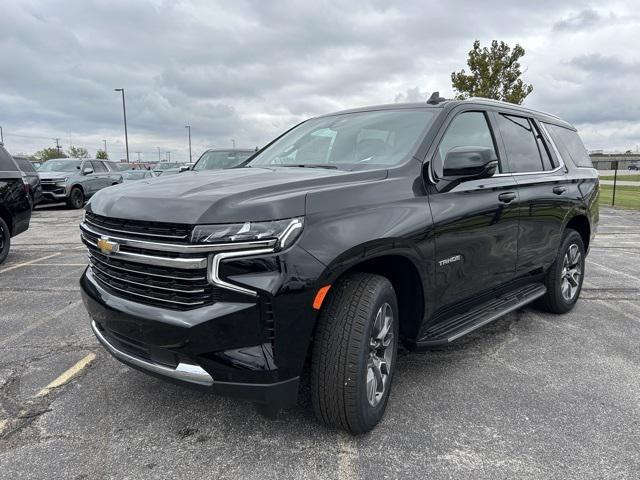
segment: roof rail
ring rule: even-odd
[[[558,120],[562,120],[559,116],[550,113],[537,110],[508,102],[482,97],[471,97],[465,100],[468,101],[480,102],[484,103],[508,107],[515,107],[535,113],[541,114],[558,119]]]

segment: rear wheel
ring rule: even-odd
[[[567,229],[557,258],[546,274],[545,281],[547,293],[539,299],[536,305],[543,310],[554,313],[566,313],[573,308],[579,297],[583,281],[585,262],[585,250],[582,238],[579,233],[571,229]]]
[[[73,187],[68,198],[67,203],[68,206],[75,209],[79,209],[83,207],[85,200],[83,191],[78,187]]]
[[[4,219],[0,218],[0,264],[2,264],[7,257],[10,249],[11,237],[10,233],[9,228]]]
[[[356,273],[346,277],[334,285],[319,318],[313,346],[311,370],[311,393],[314,410],[318,419],[328,426],[342,429],[354,434],[364,433],[372,429],[381,419],[386,409],[397,355],[398,323],[398,310],[396,296],[391,283],[384,277],[372,274]]]

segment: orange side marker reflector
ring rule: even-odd
[[[313,304],[313,308],[317,310],[321,308],[323,302],[331,286],[332,285],[326,285],[319,289],[315,297]]]

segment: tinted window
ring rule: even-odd
[[[12,158],[4,148],[0,145],[0,171],[16,171],[17,168]]]
[[[24,172],[35,172],[35,169],[31,162],[25,159],[15,159],[14,157],[14,161],[17,163],[19,168]]]
[[[101,161],[92,161],[91,164],[95,173],[103,173],[108,171]]]
[[[369,111],[329,116],[311,119],[294,128],[250,160],[250,166],[259,166],[263,165],[276,166],[327,165],[348,170],[374,168],[384,165],[396,165],[403,161],[418,141],[433,119],[435,112],[430,109],[400,109],[396,110]]]
[[[456,117],[452,121],[440,143],[438,152],[444,165],[447,152],[455,147],[483,147],[490,148],[495,153],[495,149],[492,135],[484,113],[480,112],[464,112]]]
[[[591,159],[579,136],[575,131],[562,127],[550,124],[544,124],[553,141],[560,152],[560,154],[566,162],[567,157],[571,159],[576,166],[581,167],[593,167]]]
[[[529,120],[525,118],[521,117],[500,114],[498,117],[499,126],[505,146],[508,157],[510,167],[512,172],[531,172],[540,171],[544,170],[537,138],[536,140],[537,133]]]

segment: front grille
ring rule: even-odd
[[[141,249],[126,245],[120,246],[120,254],[131,255],[132,259],[116,255],[105,255],[96,245],[101,236],[109,236],[107,229],[89,224],[96,231],[82,230],[82,239],[88,249],[90,269],[96,282],[111,294],[139,303],[179,310],[187,310],[213,304],[221,299],[221,289],[210,284],[207,279],[207,265],[206,256],[202,254],[183,254],[163,251],[155,249]],[[181,269],[171,263],[181,260],[192,260],[203,264]],[[164,266],[145,263],[149,258],[169,264]],[[122,232],[118,238],[134,238]],[[136,241],[140,242],[141,238],[135,237]]]
[[[64,191],[64,187],[57,186],[55,182],[41,181],[41,186],[43,191],[46,192],[59,193],[63,193]]]
[[[153,241],[188,242],[191,232],[191,226],[183,224],[130,220],[106,217],[89,212],[85,213],[85,222],[91,226],[104,231],[108,234],[116,236],[123,234],[139,239],[147,239]]]
[[[170,269],[165,269],[166,273],[157,273],[163,269],[153,267],[149,269],[145,265],[121,261],[117,261],[101,254],[96,250],[90,249],[89,259],[92,273],[102,286],[116,295],[125,298],[141,303],[183,310],[211,304],[220,298],[220,292],[206,281],[206,269],[200,270],[189,270],[187,275],[183,272],[175,272]]]

